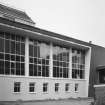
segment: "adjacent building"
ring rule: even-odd
[[[105,48],[98,46],[92,44],[68,37],[52,32],[48,31],[35,27],[35,24],[27,14],[23,11],[4,5],[0,4],[0,101],[15,101],[20,99],[25,101],[30,100],[35,100],[58,99],[72,98],[85,97],[93,97],[95,92],[94,91],[94,86],[92,86],[96,83],[95,76],[97,76],[96,70],[96,66],[103,65],[105,61]]]

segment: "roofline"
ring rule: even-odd
[[[1,2],[0,0],[0,4],[7,7],[8,8],[15,9],[17,11],[26,13],[25,12],[25,10],[14,6],[7,3]]]
[[[23,13],[27,15],[30,19],[30,20],[22,18],[23,17],[20,17],[8,14],[9,13],[0,12],[3,14],[7,14],[13,17],[15,17],[24,21],[29,22],[35,25],[35,22],[26,14],[25,10],[20,9],[15,7],[8,4],[7,4],[0,2],[0,6],[1,5],[7,8],[15,10],[15,11]]]
[[[91,49],[91,47],[83,44],[76,43],[72,41],[70,41],[60,38],[52,36],[46,35],[42,33],[37,32],[25,29],[13,26],[1,23],[0,24],[2,26],[9,27],[15,29],[13,28],[20,30],[27,32],[28,32],[42,36],[47,37],[51,37],[49,38],[55,39],[60,41],[64,41],[68,43],[69,43],[80,46],[82,47],[82,46],[86,48]],[[64,35],[64,37],[65,37],[65,36]]]
[[[22,23],[16,22],[11,21],[3,18],[1,17],[0,19],[0,23],[8,24],[8,25],[17,27],[28,30],[35,32],[36,32],[47,35],[48,36],[56,37],[62,39],[69,41],[74,41],[72,42],[78,43],[82,45],[90,46],[91,47],[96,46],[98,45],[91,44],[91,43],[80,40],[70,37],[67,36],[62,34],[57,33],[43,29],[39,28],[39,27],[27,25]],[[100,45],[100,47],[101,47],[101,46]]]
[[[1,13],[4,15],[12,16],[12,17],[23,20],[24,21],[29,22],[35,24],[35,22],[31,20],[23,19],[23,18],[12,15],[11,15],[7,13],[1,12],[0,10],[0,14]],[[30,19],[31,19],[31,18],[30,17]]]
[[[31,31],[29,32],[34,32],[44,35],[48,37],[52,37],[55,38],[53,37],[61,39],[75,43],[77,43],[83,46],[91,47],[89,43],[79,40],[66,36],[56,33],[42,29],[41,29],[37,27],[24,24],[16,22],[11,21],[3,18],[1,16],[0,21],[0,23],[6,25],[14,27],[21,29]]]
[[[68,39],[69,40],[74,40],[80,42],[78,43],[86,44],[88,46],[97,46],[103,48],[105,48],[105,47],[92,43],[91,43],[81,40],[71,37],[70,37],[66,35],[60,34],[55,32],[49,31],[51,30],[42,29],[38,27],[35,26],[36,29],[41,29],[39,30],[45,31],[49,33],[56,34],[54,35],[59,35],[60,37],[64,37]]]

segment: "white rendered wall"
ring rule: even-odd
[[[90,73],[90,69],[91,55],[91,48],[86,52],[85,57],[85,74],[86,84],[84,85],[86,90],[85,89],[86,95],[86,97],[88,97],[89,85],[89,79]]]
[[[54,99],[59,99],[70,98],[85,97],[86,95],[84,85],[87,82],[84,80],[80,80],[64,79],[60,79],[44,78],[37,78],[21,77],[22,78],[18,77],[11,77],[9,76],[5,77],[0,76],[0,101],[15,101],[20,99],[23,100],[37,100]],[[15,93],[13,92],[14,90],[14,82],[21,82],[21,92],[19,93]],[[36,93],[29,93],[29,82],[35,82],[36,86]],[[43,93],[43,84],[44,82],[48,82],[48,84],[49,88],[47,93]],[[56,83],[60,83],[60,87],[59,89],[60,89],[58,93],[55,93],[55,92],[54,88],[55,90],[54,84]],[[70,92],[65,92],[65,83],[70,83]],[[78,92],[75,92],[75,83],[78,83],[79,84],[79,88]]]
[[[72,51],[70,48],[70,55],[69,74],[69,78],[64,79],[66,78],[59,79],[61,78],[56,78],[56,79],[52,77],[53,73],[53,64],[54,63],[50,62],[50,77],[46,78],[40,77],[29,77],[29,57],[28,59],[29,51],[28,53],[29,49],[28,43],[29,45],[29,40],[30,39],[26,38],[25,57],[25,76],[6,76],[0,75],[0,101],[15,101],[19,99],[26,100],[37,100],[54,99],[58,99],[71,98],[84,97],[88,97],[88,90],[89,74],[90,66],[91,50],[89,49],[86,54],[86,65],[85,70],[86,68],[85,76],[86,78],[82,80],[83,79],[72,79],[72,63],[71,65],[72,57]],[[21,82],[21,92],[19,93],[14,93],[14,82]],[[35,82],[36,88],[36,92],[34,93],[29,93],[29,82]],[[47,93],[43,93],[43,83],[46,83],[44,82],[48,82],[48,88],[49,88]],[[55,93],[55,83],[59,83],[60,85],[59,89],[60,89],[58,93]],[[70,90],[69,92],[65,92],[65,85],[66,83],[70,83]],[[78,92],[75,92],[75,83],[77,83],[79,84],[79,88]],[[50,55],[52,55],[52,43],[50,46]],[[52,61],[52,56],[50,56],[50,60]]]

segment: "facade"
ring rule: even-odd
[[[70,98],[85,97],[89,97],[94,95],[94,88],[93,86],[95,82],[92,78],[93,71],[99,63],[97,63],[93,68],[93,64],[95,60],[95,57],[91,57],[94,52],[94,48],[96,48],[96,46],[76,39],[71,38],[51,32],[35,27],[35,23],[29,18],[25,12],[0,4],[0,101],[15,101],[20,99],[25,101],[30,100],[35,100],[58,99]],[[97,49],[96,52],[98,51]]]

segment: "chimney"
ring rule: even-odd
[[[92,41],[89,41],[90,44],[92,44]]]

